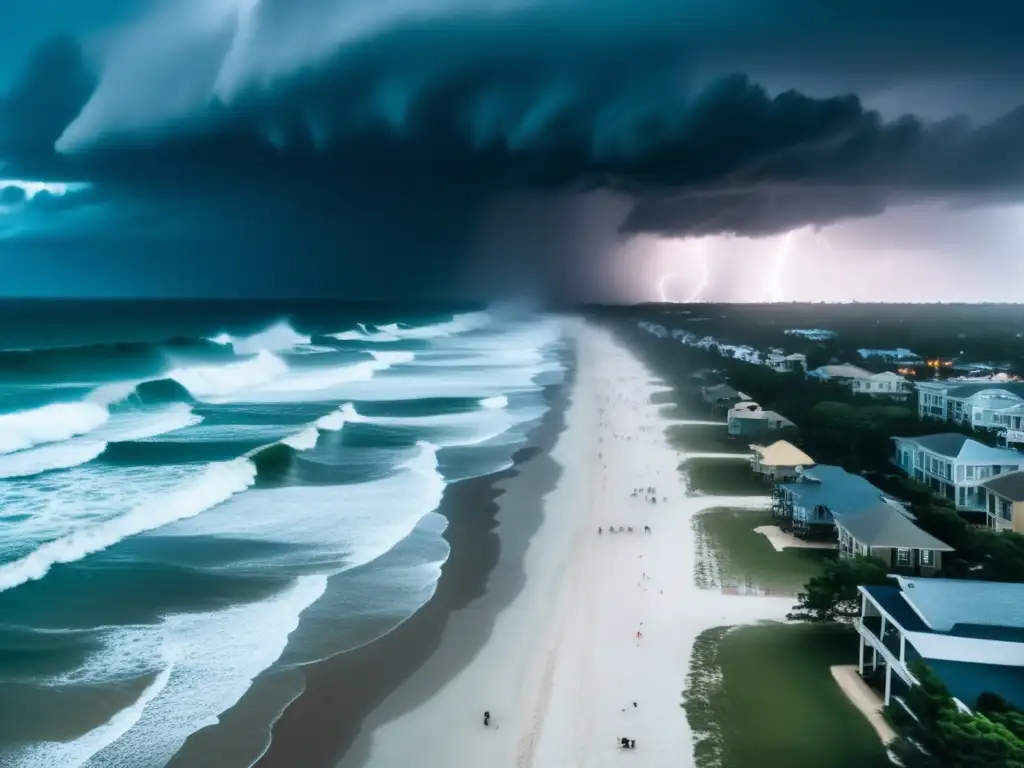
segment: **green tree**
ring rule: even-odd
[[[829,562],[821,575],[811,578],[805,586],[805,591],[798,595],[798,603],[787,617],[791,621],[832,622],[856,617],[860,615],[861,597],[858,586],[883,585],[889,583],[887,564],[878,558],[858,556]]]
[[[912,716],[897,701],[890,704],[888,714],[900,736],[890,747],[905,768],[993,768],[1024,768],[1024,743],[1016,729],[1022,727],[1019,712],[1007,711],[989,714],[963,712],[956,705],[949,691],[933,672],[920,662],[911,667],[920,685],[912,686],[903,699]]]

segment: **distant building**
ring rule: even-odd
[[[840,557],[870,556],[883,560],[891,571],[909,575],[932,576],[942,568],[942,553],[955,551],[952,547],[921,529],[912,521],[904,508],[891,500],[882,500],[871,506],[850,513],[836,514],[835,520],[839,541]]]
[[[915,662],[924,663],[947,687],[962,710],[974,711],[982,693],[996,694],[1017,708],[1024,708],[1024,584],[942,579],[918,579],[895,576],[895,586],[863,586],[858,588],[862,596],[861,617],[854,622],[859,635],[859,670],[862,677],[876,679],[883,692],[884,705],[895,702],[907,708],[905,697],[910,687],[919,683],[909,667]]]
[[[1024,472],[1017,471],[996,476],[981,484],[988,494],[987,523],[989,527],[998,531],[1009,530],[1024,534]]]
[[[866,379],[872,376],[871,372],[857,366],[849,364],[840,364],[836,365],[825,365],[810,371],[807,376],[819,379],[823,381],[834,381],[842,383],[851,383],[856,380],[861,379]]]
[[[814,464],[813,459],[795,446],[784,440],[779,440],[767,446],[751,445],[752,454],[751,459],[751,469],[762,477],[775,483],[790,482],[794,481],[801,470],[810,469]]]
[[[794,353],[789,355],[785,355],[780,352],[770,352],[764,360],[765,365],[775,371],[780,373],[795,372],[806,372],[806,356],[799,353]]]
[[[723,383],[712,386],[706,386],[701,389],[701,395],[703,400],[711,405],[713,409],[720,411],[721,410],[730,408],[735,404],[741,401],[749,400],[748,396]]]
[[[931,488],[933,492],[950,500],[961,511],[988,512],[987,492],[983,482],[996,476],[1024,469],[1024,454],[1014,450],[990,447],[959,433],[944,433],[917,437],[894,437],[896,463],[903,472]]]
[[[983,381],[958,379],[919,381],[916,385],[918,393],[918,413],[923,418],[931,418],[952,423],[968,424],[972,427],[1004,431],[1010,426],[1010,419],[1003,419],[1003,414],[1016,406],[1024,404],[1024,382],[1012,381],[1004,378]],[[1020,419],[1015,422],[1020,426]]]
[[[730,408],[727,416],[727,429],[730,437],[745,437],[753,439],[772,431],[795,426],[792,422],[776,412],[762,409],[760,405],[751,400],[744,400],[737,403]]]
[[[865,377],[851,379],[850,384],[853,393],[876,397],[903,398],[908,397],[912,389],[911,383],[905,378],[896,373],[886,371]]]

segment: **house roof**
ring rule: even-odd
[[[1007,382],[986,381],[974,383],[962,383],[946,391],[945,394],[950,397],[964,398],[985,390],[1002,390],[1013,395],[1024,397],[1024,382]]]
[[[1024,454],[1015,450],[990,447],[959,433],[942,433],[916,437],[895,437],[894,440],[910,442],[930,451],[951,458],[990,463],[1024,464]]]
[[[805,480],[780,485],[791,492],[795,500],[806,506],[822,505],[828,507],[833,513],[850,512],[871,506],[887,497],[882,491],[860,476],[852,474],[837,466],[819,464],[803,472],[804,478],[810,478],[812,483]]]
[[[750,446],[752,450],[760,455],[762,463],[771,466],[785,466],[790,467],[814,465],[813,459],[794,445],[784,440],[779,440],[768,446]]]
[[[718,399],[741,399],[741,394],[736,390],[727,384],[720,384],[705,388],[704,393],[708,396]]]
[[[866,378],[871,376],[870,372],[857,366],[849,364],[841,364],[837,365],[826,365],[815,369],[815,373],[831,378]]]
[[[872,380],[892,380],[907,381],[904,377],[896,373],[889,371],[884,371],[867,377]]]
[[[763,416],[766,420],[779,422],[783,425],[788,426],[796,426],[793,422],[784,416],[777,412],[772,410],[762,411]]]
[[[1024,501],[1024,471],[1015,471],[994,477],[981,485],[996,494],[1011,501],[1017,502]]]
[[[911,603],[933,631],[949,632],[959,625],[973,625],[1014,628],[1024,631],[1024,583],[1004,583],[954,579],[920,579],[897,576],[896,580],[903,592],[904,599]],[[1024,642],[1024,634],[1019,641]]]
[[[872,547],[882,547],[923,549],[952,552],[953,548],[921,529],[892,506],[880,500],[877,504],[851,512],[837,512],[835,516],[837,525],[843,528],[860,543]]]

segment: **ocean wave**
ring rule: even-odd
[[[314,426],[306,429],[280,441],[285,445],[290,447],[298,451],[309,450],[316,446],[319,436],[318,429]]]
[[[48,443],[60,442],[91,432],[106,423],[110,416],[106,407],[96,403],[79,402],[75,403],[55,403],[32,409],[0,415],[0,455],[24,450]]]
[[[194,413],[191,404],[175,403],[155,410],[115,413],[105,426],[96,430],[94,435],[109,442],[120,442],[144,440],[191,427],[203,422],[203,417]]]
[[[106,450],[108,443],[102,440],[70,440],[64,442],[46,445],[31,449],[8,454],[0,455],[0,479],[10,479],[27,477],[53,471],[67,469],[87,463],[97,458]]]
[[[123,515],[81,528],[57,539],[42,544],[29,554],[0,566],[0,592],[43,578],[54,565],[74,562],[106,549],[128,537],[197,515],[253,485],[256,477],[256,467],[249,459],[242,458],[231,461],[214,463],[206,467],[199,477],[177,489],[155,498],[147,499]]]
[[[309,345],[311,340],[309,336],[298,333],[285,321],[280,321],[260,332],[247,336],[233,336],[226,333],[222,333],[206,340],[222,346],[231,346],[236,354],[245,355],[266,351],[270,352],[291,350],[302,345]]]
[[[262,351],[250,359],[221,365],[197,366],[173,369],[166,377],[182,385],[191,395],[199,399],[227,396],[248,388],[255,387],[287,374],[289,369],[285,362],[268,351]]]
[[[333,338],[344,341],[359,341],[377,343],[387,343],[406,340],[427,340],[445,337],[481,328],[487,325],[492,320],[487,312],[470,312],[456,315],[449,321],[418,326],[396,323],[373,326],[359,323],[356,329],[328,335]]]
[[[508,398],[503,395],[493,397],[485,398],[480,401],[480,407],[487,409],[505,409],[508,405]]]

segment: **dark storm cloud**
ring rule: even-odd
[[[967,204],[1016,197],[1024,184],[1024,113],[1015,109],[977,126],[967,119],[884,118],[866,106],[875,91],[941,85],[1003,105],[1024,72],[1024,11],[1018,2],[934,0],[925,14],[907,4],[869,0],[691,1],[676,0],[505,2],[446,0],[371,5],[322,0],[262,0],[245,16],[220,15],[207,3],[182,3],[114,46],[96,80],[72,45],[60,41],[43,48],[0,109],[0,157],[13,169],[91,180],[98,196],[158,202],[192,227],[182,237],[234,239],[249,254],[298,242],[321,258],[417,252],[426,260],[465,251],[473,225],[491,202],[508,193],[615,190],[635,201],[623,227],[627,232],[760,235],[876,214],[894,203],[946,200]],[[940,113],[955,116],[962,104],[949,102]]]

